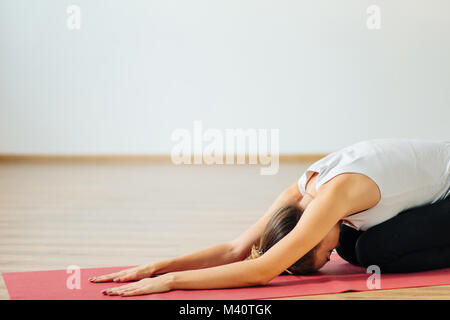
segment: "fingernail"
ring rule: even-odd
[[[93,277],[89,278],[89,281],[93,281],[97,278],[96,277]]]
[[[107,290],[106,289],[104,290],[101,291],[102,294],[106,294]]]
[[[120,282],[120,278],[116,278],[112,280],[115,282]]]

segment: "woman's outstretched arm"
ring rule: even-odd
[[[270,217],[280,208],[287,205],[293,204],[301,199],[301,195],[297,188],[297,184],[294,184],[281,193],[264,215],[258,221],[242,234],[232,241],[220,244],[189,254],[183,256],[165,260],[147,264],[114,273],[91,278],[91,282],[107,282],[112,281],[119,282],[123,282],[143,279],[155,275],[163,274],[180,271],[208,268],[232,263],[243,260],[248,256],[252,245],[258,242]]]
[[[322,186],[315,199],[311,201],[298,223],[293,230],[260,257],[252,260],[247,260],[209,268],[169,273],[155,278],[149,278],[127,285],[105,290],[104,293],[110,295],[120,295],[127,296],[163,292],[175,289],[206,289],[244,287],[267,284],[271,280],[293,264],[321,241],[338,221],[346,216],[369,208],[375,205],[377,199],[364,193],[363,189],[349,179],[342,176],[334,179],[328,186]]]
[[[178,289],[208,289],[223,288],[246,287],[266,284],[272,279],[281,273],[321,241],[343,214],[337,214],[340,210],[336,202],[339,198],[331,195],[327,196],[318,194],[314,200],[308,206],[299,222],[292,231],[260,257],[255,259],[242,261],[209,268],[168,273],[154,278],[149,278],[127,285],[104,290],[103,293],[109,295],[120,295],[125,296],[146,294],[162,292]]]

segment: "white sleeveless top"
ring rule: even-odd
[[[409,139],[377,139],[360,142],[330,154],[311,165],[298,181],[298,186],[301,193],[305,194],[305,185],[314,172],[318,172],[316,183],[316,191],[322,185],[337,175],[344,173],[361,173],[372,179],[379,187],[381,194],[380,200],[374,207],[345,218],[344,223],[357,229],[364,231],[393,217],[404,210],[418,206],[439,201],[450,195],[450,141],[440,141]]]

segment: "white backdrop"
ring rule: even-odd
[[[174,144],[169,138],[176,128],[192,129],[193,120],[201,120],[205,128],[279,128],[281,153],[302,153],[329,152],[356,141],[379,137],[411,137],[450,139],[450,2],[446,0],[383,0],[349,0],[345,1],[325,0],[298,1],[294,0],[100,0],[0,0],[0,153],[81,154],[168,154]],[[377,5],[381,10],[381,30],[369,30],[366,24],[368,5]],[[67,5],[78,5],[81,10],[81,30],[67,29]]]

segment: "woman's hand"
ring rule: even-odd
[[[117,282],[125,282],[129,281],[140,280],[144,278],[147,278],[153,275],[154,269],[153,264],[147,264],[139,266],[132,268],[126,269],[119,272],[98,276],[90,278],[89,281],[97,283],[102,282],[108,282],[112,281]]]
[[[125,285],[113,288],[103,290],[102,292],[103,294],[113,296],[113,295],[128,296],[143,295],[147,294],[156,293],[166,292],[171,290],[171,283],[169,275],[163,275],[156,277],[143,279],[139,281]]]

